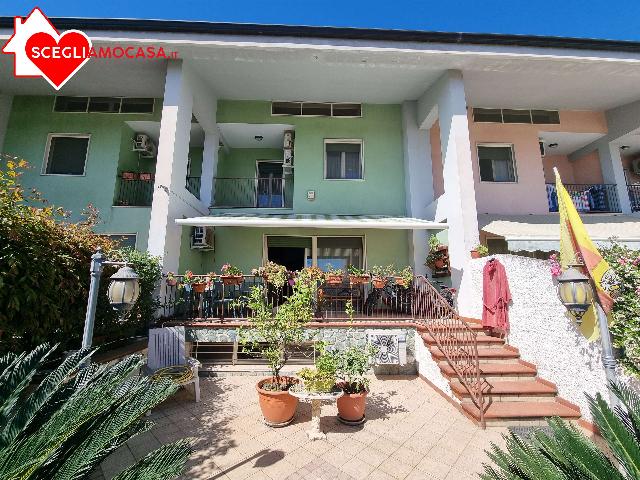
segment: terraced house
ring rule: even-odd
[[[392,290],[380,304],[373,304],[371,286],[327,289],[328,317],[344,318],[345,299],[358,298],[356,317],[371,328],[403,330],[407,358],[401,371],[418,372],[473,418],[482,418],[463,363],[475,366],[471,374],[495,383],[493,401],[484,414],[484,420],[533,420],[553,414],[575,418],[586,415],[583,391],[606,391],[596,348],[587,351],[558,304],[543,260],[559,247],[558,220],[553,168],[557,166],[595,241],[607,242],[611,236],[638,249],[640,243],[640,46],[635,43],[536,37],[165,21],[94,19],[53,19],[57,29],[83,29],[95,46],[153,46],[177,53],[173,59],[93,58],[57,93],[42,79],[14,78],[12,55],[0,55],[0,149],[30,162],[24,183],[39,190],[49,201],[70,211],[75,220],[89,203],[100,211],[99,233],[116,236],[123,243],[162,257],[165,272],[207,274],[230,262],[247,274],[271,259],[293,271],[308,266],[370,269],[375,265],[411,266],[417,275],[430,277],[433,273],[425,264],[431,234],[448,247],[448,261],[441,281],[460,290],[457,311],[440,306],[437,314],[466,335],[456,335],[466,355],[462,361],[443,352],[435,331],[426,332],[416,317],[416,296]],[[242,363],[232,332],[235,320],[244,315],[231,306],[234,288],[222,285],[200,298],[166,304],[164,313],[191,327],[191,340],[212,363]],[[512,346],[483,334],[479,323],[461,317],[478,317],[481,307],[480,260],[472,260],[470,253],[480,243],[505,260],[514,298]],[[1,19],[0,40],[13,35],[13,19]],[[342,323],[317,325],[327,336],[339,336]],[[436,302],[437,291],[425,280],[424,295]],[[553,364],[558,344],[565,347],[557,356],[569,363]],[[176,292],[164,285],[162,294],[171,297]]]

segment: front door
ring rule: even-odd
[[[282,161],[257,161],[257,168],[256,191],[256,207],[261,208],[282,208],[284,205],[284,188],[283,165]]]

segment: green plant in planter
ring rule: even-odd
[[[447,251],[442,248],[443,246],[435,235],[431,235],[429,239],[429,252],[426,259],[425,265],[431,268],[434,266],[437,261],[445,259],[447,255]]]
[[[327,276],[338,276],[343,277],[345,273],[344,270],[338,268],[334,268],[331,264],[328,264],[327,267],[327,273],[326,271]]]
[[[243,346],[243,351],[247,353],[253,353],[257,351],[266,359],[272,374],[274,381],[265,383],[262,388],[266,390],[286,390],[293,384],[280,376],[280,371],[286,364],[290,356],[292,345],[305,340],[305,334],[304,325],[313,318],[313,303],[315,287],[307,282],[296,282],[293,286],[293,292],[283,303],[276,308],[267,298],[264,286],[254,286],[251,290],[246,303],[252,313],[249,321],[250,327],[242,327],[239,332],[239,341]]]
[[[349,265],[347,270],[350,275],[359,277],[366,276],[369,274],[365,270],[354,265]]]
[[[474,249],[480,257],[484,257],[488,255],[489,253],[488,247],[484,245],[480,244],[478,244]]]
[[[378,265],[374,265],[371,269],[371,272],[373,276],[378,278],[382,278],[386,277],[386,268],[383,266]]]
[[[402,285],[405,289],[409,287],[414,278],[414,274],[413,269],[409,266],[407,266],[401,270],[397,276],[399,278],[402,280]]]
[[[221,267],[221,271],[222,275],[227,276],[242,276],[243,274],[242,270],[239,268],[231,264],[227,263]]]
[[[344,350],[332,352],[336,366],[336,375],[341,380],[339,384],[345,393],[350,394],[354,394],[368,391],[369,385],[369,380],[366,375],[371,363],[371,358],[375,355],[377,351],[375,347],[371,345],[360,346],[353,345]]]
[[[337,366],[335,357],[332,353],[327,351],[322,346],[322,351],[320,355],[316,360],[314,369],[308,368],[304,368],[298,372],[298,376],[303,380],[305,390],[312,392],[328,392],[332,390],[336,383],[336,372]]]
[[[264,266],[257,269],[252,269],[252,275],[261,276],[270,284],[279,289],[283,288],[288,279],[288,272],[286,267],[271,261],[268,261]]]

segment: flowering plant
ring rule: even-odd
[[[264,266],[252,270],[252,275],[261,276],[269,283],[278,288],[283,288],[289,277],[289,273],[285,266],[276,263],[272,261],[268,261]]]
[[[552,277],[556,278],[557,277],[562,273],[562,271],[557,254],[552,254],[549,259],[550,269]]]
[[[312,266],[303,268],[298,274],[296,280],[303,283],[310,284],[315,284],[324,281],[325,274],[318,266]]]
[[[243,275],[243,272],[237,267],[231,264],[227,263],[221,267],[221,271],[222,275],[227,276],[238,276]]]

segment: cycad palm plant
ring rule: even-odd
[[[640,479],[640,397],[627,386],[612,384],[613,393],[622,401],[624,408],[617,407],[613,411],[599,393],[595,398],[587,396],[594,421],[606,443],[610,452],[608,457],[589,439],[574,426],[558,418],[551,419],[547,422],[551,430],[551,436],[539,430],[528,440],[511,433],[506,439],[506,452],[493,444],[489,456],[495,465],[484,464],[485,473],[480,475],[484,480],[514,480],[518,479],[537,480],[597,480],[623,480]]]
[[[42,344],[30,353],[10,354],[0,357],[0,479],[83,479],[109,454],[133,436],[149,429],[154,424],[144,420],[144,413],[164,400],[177,389],[170,381],[158,382],[136,375],[144,360],[138,355],[130,356],[111,366],[91,364],[84,366],[93,352],[83,350],[69,356],[33,388],[34,378],[55,349]],[[149,479],[168,479],[180,474],[191,450],[186,440],[158,448],[114,478],[118,480]]]

